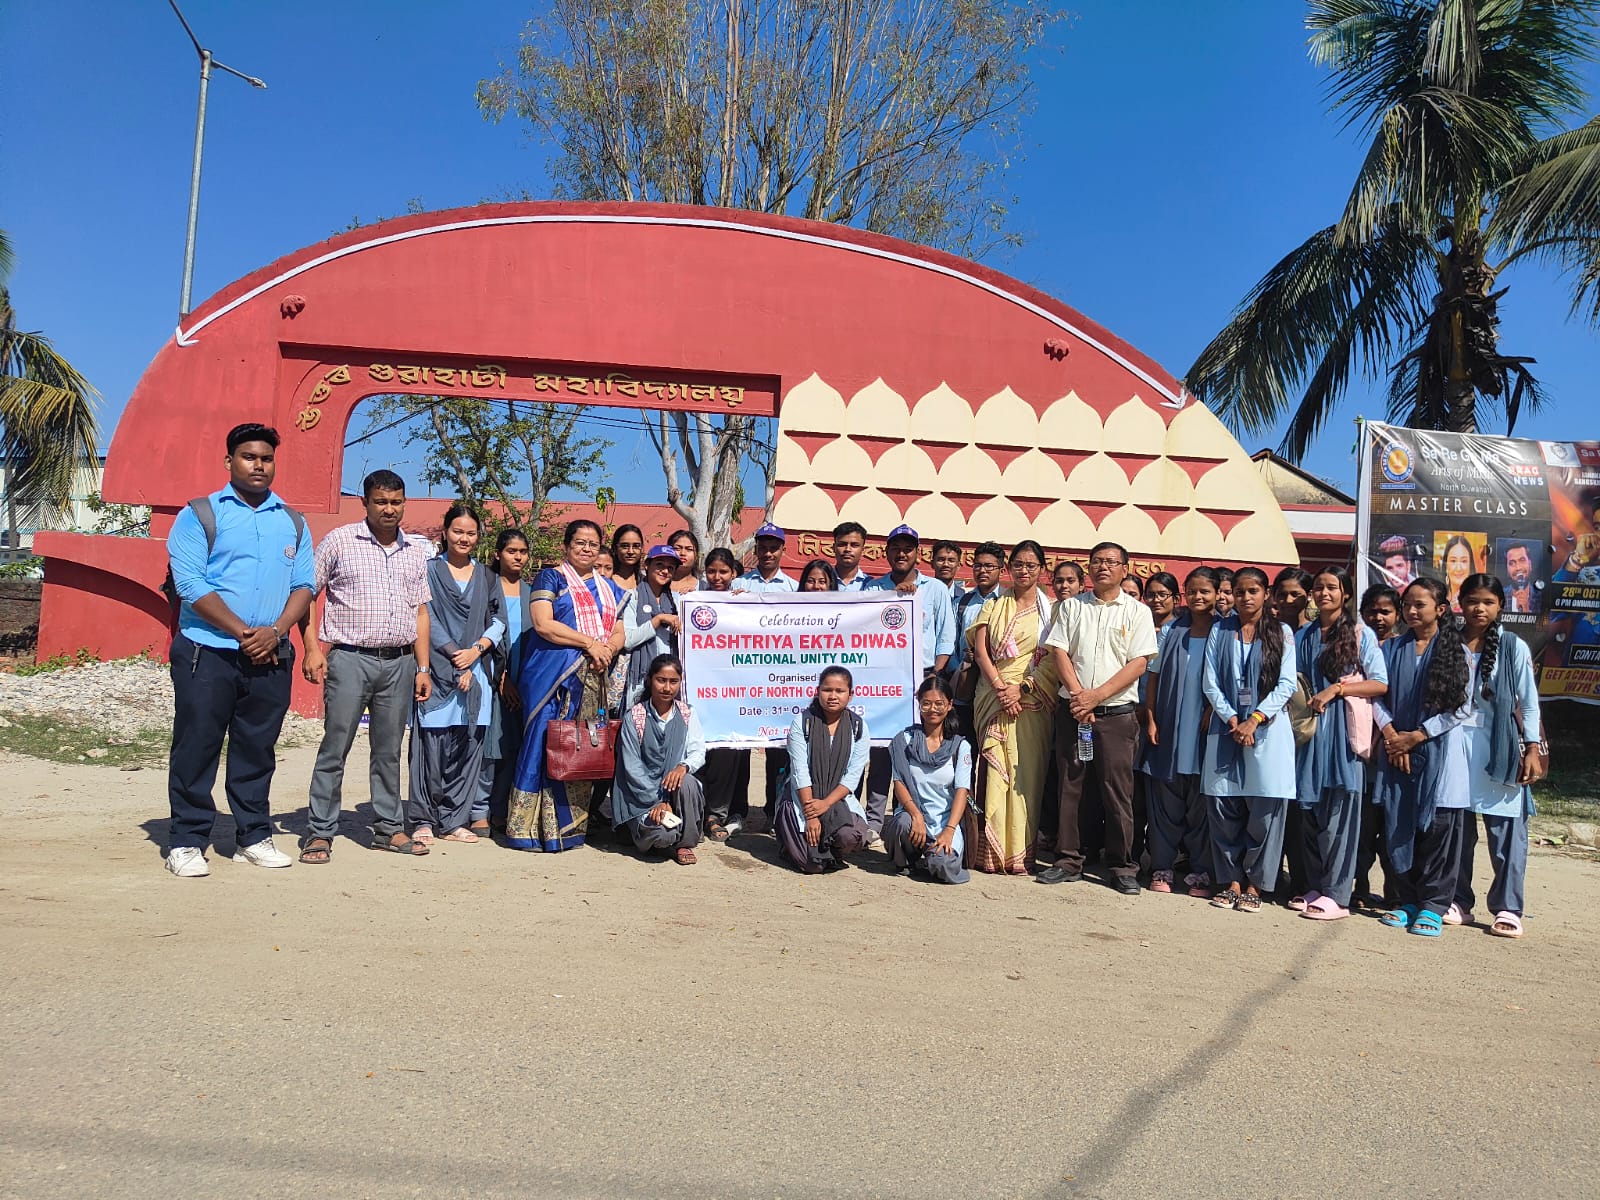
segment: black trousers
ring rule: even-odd
[[[170,670],[174,691],[174,724],[169,762],[170,848],[203,848],[210,842],[217,811],[212,794],[225,736],[228,750],[225,790],[236,828],[236,845],[243,848],[270,836],[269,791],[276,764],[275,747],[289,705],[292,675],[292,654],[283,655],[275,666],[256,666],[241,652],[198,646],[179,633],[171,647]]]
[[[1463,849],[1463,824],[1473,814],[1467,809],[1436,809],[1429,830],[1417,832],[1414,839],[1412,868],[1397,877],[1395,890],[1402,905],[1413,905],[1442,916],[1454,900]]]
[[[705,763],[698,773],[705,796],[705,814],[707,821],[714,819],[725,825],[732,816],[742,820],[748,813],[748,795],[751,765],[750,751],[731,748],[715,748],[707,751]]]
[[[1385,904],[1393,907],[1396,902],[1392,880],[1394,875],[1388,863],[1383,834],[1383,810],[1368,797],[1363,797],[1361,807],[1357,867],[1356,889],[1357,895],[1371,893],[1371,873],[1375,865],[1381,869],[1383,882],[1382,895]]]

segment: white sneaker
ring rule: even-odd
[[[176,877],[185,878],[205,877],[209,875],[209,869],[202,850],[188,847],[171,848],[166,860],[166,869]]]
[[[245,863],[268,868],[282,868],[291,866],[293,861],[290,856],[277,850],[270,836],[252,845],[238,847],[232,859],[237,863]]]

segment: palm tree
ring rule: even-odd
[[[57,513],[64,510],[72,498],[74,478],[80,466],[96,459],[98,435],[95,408],[99,393],[54,349],[48,339],[37,333],[18,330],[6,283],[15,260],[8,236],[0,229],[0,455],[4,455],[7,505],[40,505]]]
[[[1237,431],[1259,434],[1290,413],[1280,452],[1298,461],[1334,410],[1353,373],[1388,379],[1389,419],[1415,427],[1471,432],[1502,414],[1509,434],[1523,409],[1536,409],[1544,399],[1530,357],[1505,353],[1498,345],[1499,274],[1525,254],[1577,269],[1575,309],[1589,299],[1591,320],[1600,317],[1600,124],[1564,128],[1587,99],[1578,72],[1596,51],[1595,0],[1309,0],[1310,56],[1330,71],[1329,107],[1372,139],[1340,218],[1274,265],[1188,370],[1186,385]]]

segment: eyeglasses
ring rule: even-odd
[[[1120,567],[1125,565],[1124,561],[1120,558],[1095,557],[1089,561],[1090,568],[1111,568]]]
[[[590,540],[575,540],[569,545],[574,549],[593,549],[597,550],[601,547],[601,542]]]
[[[1145,594],[1145,600],[1170,600],[1174,598],[1173,593],[1166,591],[1148,590]]]
[[[1012,571],[1037,571],[1041,569],[1042,564],[1037,562],[1025,561],[1015,561],[1010,564]]]

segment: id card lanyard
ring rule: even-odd
[[[1235,632],[1238,643],[1239,675],[1237,690],[1238,703],[1237,710],[1243,716],[1247,716],[1256,710],[1258,702],[1257,689],[1257,672],[1251,670],[1259,646],[1260,638],[1258,627],[1256,640],[1247,645],[1243,640],[1242,629]]]

